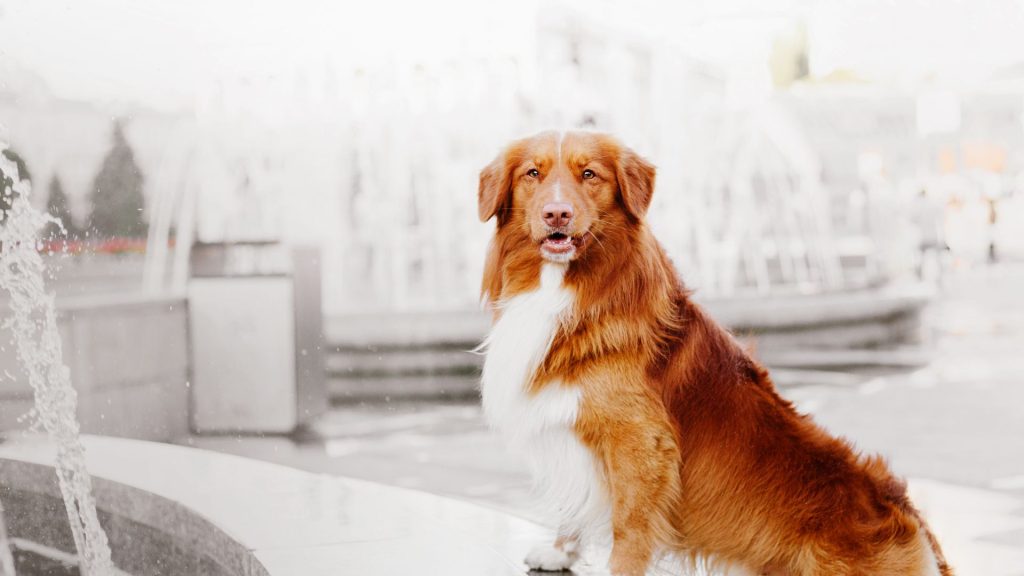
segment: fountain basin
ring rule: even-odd
[[[452,576],[526,574],[521,560],[532,545],[552,537],[551,532],[531,522],[471,504],[368,482],[308,473],[281,466],[187,447],[105,437],[83,436],[101,522],[109,536],[116,566],[133,575],[204,574],[242,576],[440,574]],[[54,447],[42,438],[22,437],[0,442],[0,492],[11,537],[70,554],[74,547],[53,469]]]

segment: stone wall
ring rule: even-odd
[[[189,359],[186,303],[184,297],[153,297],[131,294],[78,297],[69,296],[58,299],[59,322],[65,363],[69,368],[72,382],[78,393],[78,418],[85,433],[153,440],[170,440],[188,434],[189,378]],[[32,391],[16,355],[16,347],[9,330],[0,326],[0,432],[28,427],[32,420],[26,416],[33,406]],[[0,301],[0,318],[10,317],[5,305]]]

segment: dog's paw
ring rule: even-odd
[[[571,566],[575,563],[577,556],[574,551],[567,551],[549,544],[534,547],[526,556],[525,561],[528,567],[532,570],[557,572],[569,570]]]

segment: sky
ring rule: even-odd
[[[0,0],[0,89],[5,71],[20,70],[34,72],[58,96],[91,101],[131,101],[159,109],[190,108],[197,97],[220,77],[284,73],[298,65],[344,69],[400,61],[442,61],[446,59],[517,53],[532,40],[531,30],[545,4],[535,0],[493,3],[464,0],[338,2],[327,0]],[[623,22],[671,41],[698,58],[726,66],[759,65],[765,60],[765,39],[799,18],[809,27],[812,72],[820,76],[837,69],[853,69],[863,76],[888,81],[931,76],[958,83],[978,82],[1000,68],[1024,60],[1024,0],[692,0],[688,2],[629,2],[564,0],[568,4]]]
[[[369,2],[225,0],[179,0],[159,2],[148,0],[0,0],[0,71],[13,67],[38,73],[57,95],[94,99],[129,98],[162,108],[173,108],[187,101],[220,75],[271,74],[287,70],[299,62],[307,66],[351,67],[355,61],[368,66],[396,58],[439,58],[473,49],[492,53],[495,45],[506,45],[501,36],[519,28],[501,23],[503,12],[482,10],[483,3],[466,0],[441,0],[437,2],[408,2],[385,0]]]

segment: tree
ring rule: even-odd
[[[54,174],[49,185],[49,194],[47,200],[47,212],[53,217],[60,221],[61,225],[52,222],[46,225],[43,237],[49,239],[65,238],[69,240],[77,238],[77,230],[74,224],[70,210],[68,200],[58,176]]]
[[[114,126],[112,147],[105,158],[95,179],[91,196],[91,212],[89,222],[89,229],[100,238],[122,237],[142,237],[146,235],[147,226],[143,218],[145,199],[142,192],[144,179],[135,161],[133,153],[125,137],[121,123],[117,122]]]
[[[5,173],[0,173],[0,224],[3,224],[6,220],[8,212],[13,204],[13,201],[17,193],[13,190],[14,180],[12,176]],[[20,181],[30,181],[31,177],[24,160],[11,148],[3,150],[3,155],[9,160],[16,164],[18,171],[18,176]]]

